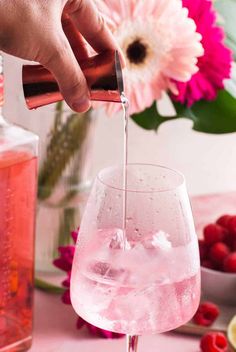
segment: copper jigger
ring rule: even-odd
[[[90,99],[94,101],[98,101],[121,102],[121,95],[124,89],[123,82],[121,65],[118,52],[116,51],[108,51],[86,59],[79,62],[81,68],[86,78],[90,93]],[[55,78],[47,69],[40,65],[24,65],[22,70],[23,88],[26,103],[29,109],[34,109],[45,105],[63,100],[62,96]]]

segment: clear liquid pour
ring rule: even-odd
[[[126,228],[127,208],[127,174],[128,154],[128,130],[129,110],[129,102],[123,91],[121,95],[121,100],[124,113],[124,120],[123,118],[124,124],[124,147],[123,168],[123,187],[124,191],[123,202],[122,226],[123,234],[123,250],[126,250],[128,244],[126,232]]]

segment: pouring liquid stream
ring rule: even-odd
[[[124,135],[123,166],[123,191],[124,189],[123,198],[123,206],[122,221],[122,225],[123,235],[122,244],[123,250],[127,250],[128,243],[126,231],[127,209],[127,175],[128,153],[128,130],[129,108],[129,102],[123,91],[121,95],[121,99],[124,115],[123,119],[124,127]]]

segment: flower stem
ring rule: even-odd
[[[72,112],[69,116],[64,124],[62,124],[62,105],[57,105],[56,111],[55,122],[51,132],[51,137],[47,149],[45,158],[39,173],[39,178],[38,199],[42,201],[50,197],[56,185],[60,179],[64,171],[71,161],[73,157],[83,144],[85,138],[90,124],[90,112],[81,114]]]
[[[127,352],[137,352],[138,339],[138,335],[127,335]]]
[[[60,223],[58,237],[58,246],[62,246],[69,245],[71,241],[71,237],[70,235],[71,231],[72,231],[77,228],[79,224],[79,219],[76,218],[77,209],[73,207],[71,208],[64,208],[63,211],[63,215],[60,219]],[[55,258],[58,253],[58,249],[56,249]],[[78,223],[75,222],[78,221]]]
[[[44,291],[51,292],[49,293],[61,294],[65,292],[65,288],[56,286],[38,278],[35,278],[34,285],[35,283],[35,287]]]

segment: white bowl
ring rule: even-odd
[[[217,271],[203,267],[201,267],[201,277],[202,291],[204,298],[206,298],[213,301],[213,302],[228,305],[236,305],[236,273],[228,273]]]

